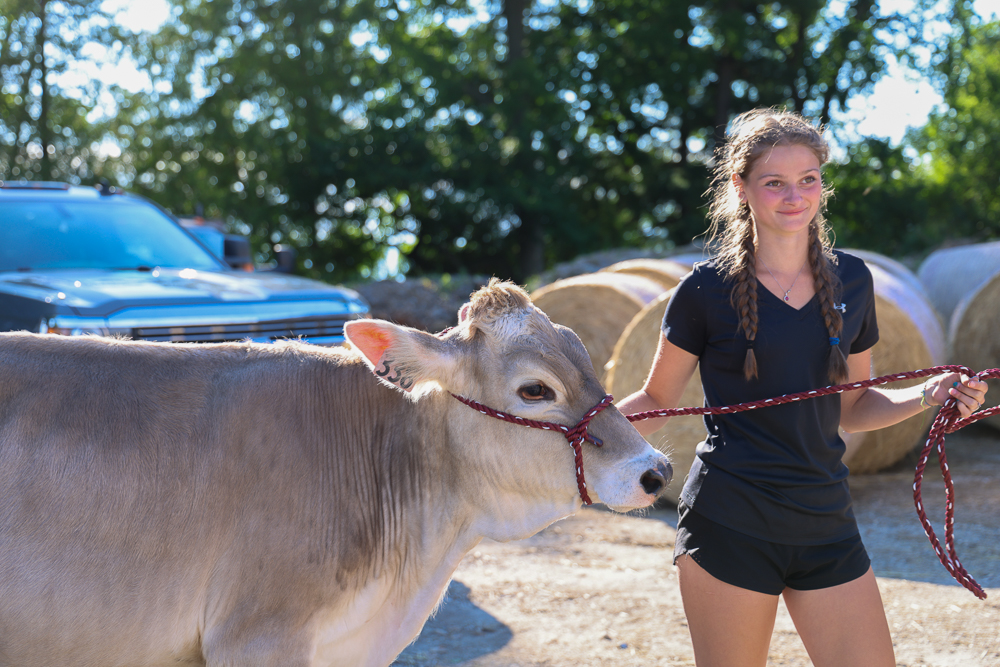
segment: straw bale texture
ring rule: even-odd
[[[853,255],[863,260],[869,267],[876,266],[904,283],[914,292],[921,295],[938,318],[943,328],[945,322],[932,304],[923,283],[914,271],[902,263],[885,255],[873,251],[858,249],[841,249],[846,253]]]
[[[602,272],[621,273],[645,277],[661,284],[664,289],[669,290],[676,286],[682,277],[690,271],[690,265],[674,261],[670,259],[646,258],[640,258],[622,261],[601,269]]]
[[[880,340],[872,349],[873,377],[920,369],[944,363],[946,349],[943,328],[924,295],[914,290],[909,282],[905,282],[873,263],[866,263],[873,275]],[[843,435],[848,447],[844,459],[853,474],[873,473],[893,465],[923,442],[933,416],[933,411],[925,411],[919,415],[889,427],[873,431]],[[891,383],[888,387],[897,388],[921,384],[924,378]]]
[[[661,323],[672,289],[651,302],[636,315],[622,334],[614,348],[609,362],[605,383],[608,392],[621,399],[642,388],[647,377],[658,345]],[[704,419],[699,416],[678,416],[670,419],[665,426],[645,437],[651,445],[669,455],[674,469],[674,477],[663,497],[673,503],[677,501],[686,476],[694,459],[696,445],[705,437]],[[705,403],[697,366],[695,372],[685,388],[678,407],[700,406]]]
[[[573,329],[583,342],[599,376],[603,376],[604,368],[619,337],[633,317],[647,304],[664,292],[663,287],[658,283],[645,277],[620,273],[592,273],[556,281],[532,293],[531,297],[534,304],[549,316],[552,321]]]
[[[939,250],[930,254],[919,267],[917,274],[923,284],[932,303],[941,315],[943,322],[949,323],[956,307],[960,301],[1000,271],[1000,241],[986,243],[972,244]]]
[[[687,266],[689,270],[694,263],[707,260],[711,257],[706,252],[702,251],[692,252],[684,252],[668,256],[667,259]]]
[[[934,365],[947,363],[948,354],[947,343],[947,330],[937,311],[931,303],[927,294],[918,280],[912,280],[908,277],[915,278],[915,274],[902,267],[910,276],[901,275],[894,271],[886,270],[884,266],[864,260],[872,274],[875,287],[876,297],[891,302],[903,311],[922,336]],[[885,330],[882,324],[881,312],[877,311],[881,337],[894,337],[896,332]],[[899,370],[915,370],[913,367]],[[876,309],[882,304],[877,302]]]
[[[950,328],[950,358],[953,363],[964,365],[976,372],[1000,367],[1000,271],[958,304],[953,315]],[[990,388],[987,393],[985,407],[996,406],[1000,401],[1000,381],[989,380]],[[985,419],[980,421],[1000,430],[1000,415]]]

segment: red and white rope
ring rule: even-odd
[[[959,412],[955,399],[950,398],[939,411],[931,427],[916,469],[914,484],[914,501],[919,519],[942,565],[960,583],[982,600],[987,594],[959,562],[954,542],[954,488],[946,458],[944,436],[979,420],[1000,412],[1000,405],[977,412],[965,419],[958,419]],[[688,415],[728,414],[792,402],[904,380],[955,372],[980,379],[1000,378],[1000,369],[989,369],[976,374],[966,367],[958,365],[943,365],[919,370],[893,374],[858,382],[838,385],[728,406],[675,408],[654,410],[626,415],[631,422],[652,418]],[[600,447],[603,443],[587,431],[590,421],[613,401],[613,396],[607,395],[572,427],[556,423],[532,420],[495,410],[468,398],[452,394],[458,400],[486,415],[523,426],[561,432],[573,448],[578,488],[583,502],[588,505],[592,504],[586,489],[583,467],[581,444],[586,440]],[[921,496],[922,478],[932,448],[936,448],[946,492],[945,531],[945,548],[943,549],[926,515]]]
[[[451,394],[458,400],[484,414],[504,421],[532,428],[558,431],[563,434],[573,449],[576,475],[580,497],[586,505],[591,505],[592,502],[587,491],[583,467],[582,452],[582,443],[586,440],[599,447],[604,444],[601,440],[589,434],[587,430],[590,422],[595,416],[612,403],[613,399],[612,395],[607,395],[584,415],[578,423],[571,427],[552,422],[532,420],[496,410],[471,399],[466,398],[456,394]]]
[[[977,412],[965,419],[958,419],[959,412],[954,398],[950,398],[939,411],[931,427],[915,472],[914,487],[914,501],[918,516],[928,538],[945,569],[961,584],[981,599],[986,599],[986,593],[961,564],[957,555],[954,540],[954,488],[947,462],[944,441],[945,434],[954,432],[974,422],[1000,412],[1000,405]],[[920,370],[888,375],[860,382],[829,386],[824,388],[730,406],[663,409],[631,414],[626,417],[632,422],[651,418],[687,415],[726,414],[786,403],[903,380],[956,372],[982,380],[1000,377],[1000,369],[989,369],[976,374],[966,367],[958,365],[943,365]],[[932,448],[936,448],[946,491],[945,525],[945,548],[943,549],[927,517],[922,500],[921,490],[924,471]]]

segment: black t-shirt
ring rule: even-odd
[[[831,543],[857,534],[847,482],[848,469],[842,461],[845,445],[838,432],[841,404],[840,394],[835,394],[727,415],[704,415],[708,438],[697,446],[696,457],[680,496],[685,504],[713,521],[749,535],[774,542],[799,545]],[[742,377],[747,344],[731,301],[732,283],[721,278],[714,260],[697,263],[677,287],[668,304],[662,332],[671,343],[697,356],[707,406],[724,406],[820,388],[831,384],[827,369],[830,343],[817,295],[798,311],[757,283],[758,327],[754,348],[759,377],[749,382]],[[843,322],[839,345],[846,355],[870,349],[878,340],[872,277],[862,260],[836,251],[836,270],[844,286],[840,297]]]

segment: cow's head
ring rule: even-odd
[[[362,353],[376,377],[419,400],[430,393],[441,397],[442,391],[467,397],[494,409],[529,419],[573,426],[606,395],[583,344],[569,328],[553,325],[546,315],[532,305],[526,292],[512,283],[495,280],[475,293],[460,312],[458,326],[440,336],[376,320],[358,320],[346,324],[347,339]],[[485,502],[503,506],[523,497],[526,502],[579,506],[573,451],[565,437],[558,432],[531,429],[484,416],[444,393],[449,430],[463,463],[480,471],[480,487],[471,491],[481,494]],[[671,468],[665,457],[650,446],[612,405],[595,417],[588,431],[605,443],[601,448],[587,442],[583,446],[583,461],[589,493],[595,499],[619,511],[649,506],[670,480]]]

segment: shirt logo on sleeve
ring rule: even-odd
[[[838,306],[834,305],[834,309],[843,313],[846,313],[846,303],[842,303]]]

